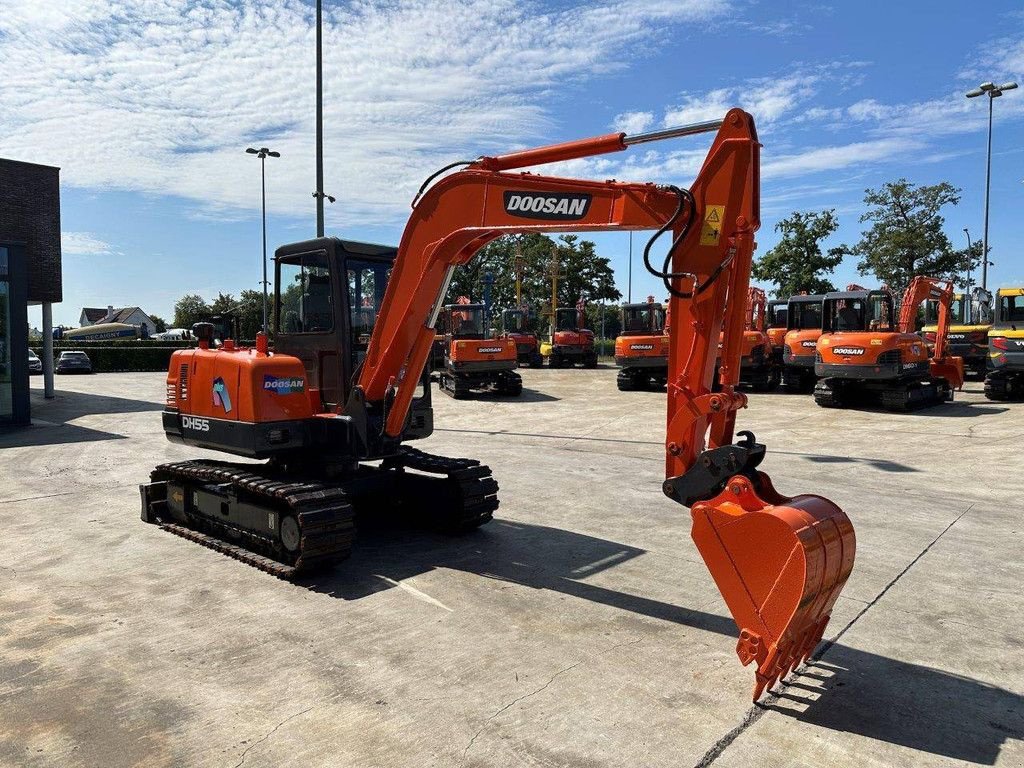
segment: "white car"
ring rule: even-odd
[[[43,371],[43,366],[41,360],[31,348],[28,352],[28,366],[30,374],[41,374]]]

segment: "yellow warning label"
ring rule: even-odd
[[[700,245],[709,246],[713,246],[719,243],[721,232],[721,223],[724,216],[725,205],[709,205],[706,209],[700,237]]]

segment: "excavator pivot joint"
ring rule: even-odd
[[[756,483],[757,474],[753,472],[765,456],[765,446],[756,442],[751,433],[745,432],[741,443],[723,446],[704,451],[690,469],[682,475],[667,479],[664,488],[667,496],[690,508],[695,503],[713,498],[721,492],[732,477],[739,474],[746,474],[755,479],[751,481]]]

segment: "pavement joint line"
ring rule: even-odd
[[[15,503],[32,500],[38,500],[71,495],[75,495],[79,491],[70,491],[68,492],[63,492],[43,495],[12,499],[0,499],[0,504],[5,503]]]
[[[771,710],[771,706],[779,701],[783,693],[791,684],[782,679],[779,691],[770,691],[768,697],[762,702],[755,702],[745,714],[741,722],[726,733],[711,746],[694,768],[706,768],[714,763],[736,739]],[[820,661],[840,639],[869,610],[917,564],[947,532],[969,512],[976,506],[972,503],[955,518],[928,544],[903,569],[832,638],[827,641],[810,657],[812,662]],[[807,664],[801,664],[800,669],[806,668]]]
[[[311,711],[315,707],[311,706],[306,709],[296,713],[286,718],[277,725],[270,731],[258,740],[248,746],[242,753],[240,757],[240,761],[233,768],[240,768],[243,764],[249,751],[270,738],[277,730],[290,721],[298,717]]]

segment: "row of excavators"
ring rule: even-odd
[[[489,522],[498,507],[498,483],[490,468],[473,459],[436,456],[411,445],[434,431],[429,360],[438,335],[445,339],[444,391],[486,386],[512,393],[521,386],[513,369],[522,354],[536,360],[509,329],[501,340],[485,337],[477,305],[444,303],[454,271],[494,238],[513,233],[647,230],[654,233],[644,251],[645,268],[663,283],[669,300],[661,321],[655,308],[638,308],[633,339],[657,338],[654,351],[665,360],[666,413],[663,494],[690,511],[692,538],[738,628],[738,659],[755,667],[754,699],[815,652],[854,564],[856,541],[851,521],[837,505],[817,493],[785,497],[760,468],[767,449],[748,431],[736,431],[736,418],[749,401],[739,387],[750,317],[747,299],[759,212],[760,146],[751,115],[734,108],[723,119],[638,135],[616,133],[450,165],[423,184],[397,248],[324,237],[283,246],[275,251],[273,337],[260,333],[252,348],[214,342],[213,326],[197,324],[198,347],[174,352],[169,366],[162,424],[170,441],[245,458],[244,462],[209,457],[161,464],[141,488],[142,520],[286,580],[334,567],[349,555],[362,522],[397,510],[444,533],[463,534]],[[690,186],[558,178],[520,169],[627,150],[636,145],[708,132],[716,133],[702,168]],[[554,319],[549,358],[591,364],[577,319]],[[664,250],[655,262],[650,252],[656,244]]]
[[[880,405],[889,410],[907,410],[948,401],[961,388],[968,373],[985,376],[985,396],[995,400],[1024,399],[1024,288],[1002,288],[997,291],[994,318],[990,308],[991,295],[978,288],[971,298],[953,292],[950,281],[917,275],[897,303],[888,288],[870,290],[856,284],[829,294],[791,296],[788,300],[767,301],[761,288],[748,287],[739,382],[754,391],[771,391],[781,384],[787,391],[811,393],[822,407],[843,407],[862,404]],[[651,296],[646,304],[624,304],[622,332],[615,343],[619,390],[657,389],[664,385],[667,368],[668,313]]]

